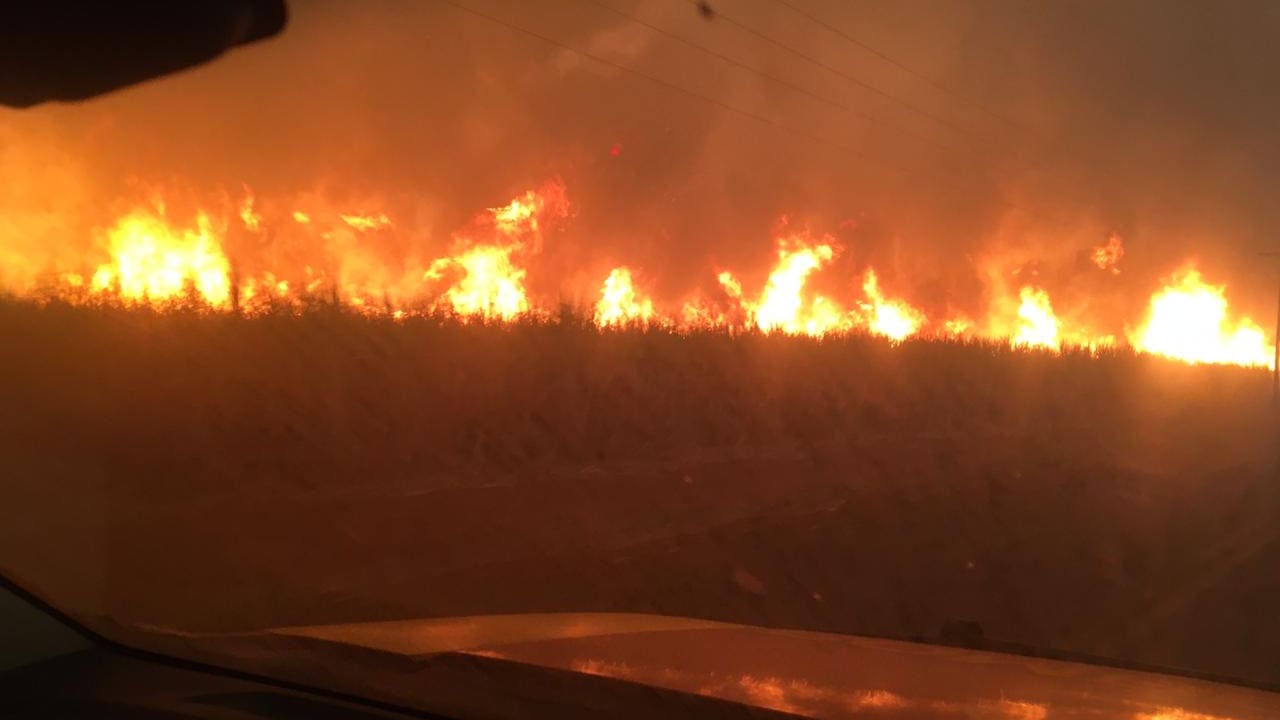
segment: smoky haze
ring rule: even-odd
[[[1280,65],[1280,5],[1264,2],[788,2],[915,71],[911,74],[771,0],[713,0],[710,20],[685,0],[458,1],[498,23],[444,2],[314,2],[293,2],[291,23],[282,36],[197,69],[83,104],[0,113],[0,234],[10,256],[64,252],[143,186],[163,185],[234,194],[247,185],[264,198],[302,193],[391,210],[401,228],[397,257],[445,252],[451,233],[476,212],[554,177],[563,179],[575,211],[565,229],[548,240],[530,286],[577,299],[615,264],[634,266],[657,296],[677,296],[714,283],[713,270],[731,268],[753,285],[765,276],[780,221],[834,235],[845,249],[825,283],[853,285],[856,270],[873,264],[886,285],[926,306],[980,313],[993,278],[1034,272],[1058,293],[1122,305],[1132,318],[1160,279],[1194,257],[1209,278],[1229,284],[1234,306],[1257,317],[1269,314],[1274,276],[1257,262],[1256,253],[1273,245],[1280,95],[1270,71]],[[1115,231],[1126,240],[1124,284],[1088,270],[1082,254]],[[778,79],[767,79],[607,10],[604,4]],[[508,24],[649,75],[656,81],[586,58]]]

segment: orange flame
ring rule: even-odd
[[[1191,711],[1181,708],[1173,707],[1169,708],[1161,708],[1151,713],[1143,712],[1135,713],[1134,720],[1232,720],[1232,718],[1223,716],[1213,715]]]
[[[1247,317],[1233,323],[1229,321],[1225,288],[1204,282],[1200,273],[1192,268],[1176,274],[1162,289],[1152,296],[1146,322],[1130,339],[1134,347],[1141,351],[1173,358],[1191,363],[1216,363],[1271,367],[1273,360],[1273,347],[1267,344],[1263,329]]]
[[[346,214],[340,214],[340,219],[349,226],[359,231],[365,231],[379,229],[389,227],[392,225],[391,221],[385,213],[381,213],[374,215]]]
[[[743,302],[743,306],[758,328],[765,333],[777,330],[790,334],[822,335],[840,328],[844,323],[843,312],[827,299],[815,296],[806,310],[803,289],[809,275],[832,260],[836,252],[830,244],[807,246],[802,243],[782,241],[778,251],[778,260],[757,303]],[[721,273],[720,280],[733,297],[741,297],[741,285],[726,273]],[[795,249],[787,249],[788,244],[797,244]],[[726,276],[733,284],[726,283]]]
[[[510,321],[528,312],[529,305],[524,286],[526,271],[513,265],[511,255],[516,247],[486,245],[476,247],[457,256],[436,260],[423,276],[427,279],[440,279],[449,268],[461,269],[462,277],[444,293],[451,310],[462,317],[477,317],[489,320],[500,319]]]
[[[91,279],[94,292],[113,292],[123,299],[134,302],[162,301],[184,296],[190,287],[211,307],[227,306],[230,298],[230,265],[207,214],[197,215],[195,228],[177,229],[170,227],[161,214],[138,211],[121,218],[107,233],[108,252],[113,260],[98,267]]]
[[[1018,310],[1019,323],[1013,341],[1014,346],[1060,350],[1059,335],[1059,321],[1055,315],[1048,295],[1044,290],[1025,285],[1020,292],[1021,303]]]
[[[395,227],[388,212],[329,207],[322,198],[294,198],[290,204],[263,204],[247,187],[242,197],[195,213],[189,225],[171,220],[160,196],[116,218],[99,235],[103,255],[77,265],[64,254],[43,262],[3,246],[3,290],[21,297],[45,298],[51,290],[72,302],[94,301],[163,307],[176,300],[195,300],[210,309],[255,313],[279,309],[298,311],[317,298],[340,303],[360,313],[400,319],[420,312],[445,311],[461,318],[505,322],[529,315],[548,316],[547,305],[531,295],[526,283],[539,270],[534,261],[555,221],[570,215],[564,184],[554,181],[516,195],[508,204],[485,210],[452,236],[450,250],[423,258],[382,252],[392,233],[373,232]],[[967,315],[950,314],[947,320],[932,320],[908,298],[887,295],[874,268],[864,270],[859,295],[827,296],[814,291],[814,279],[831,272],[840,249],[829,237],[798,232],[778,238],[773,263],[761,288],[746,288],[735,271],[719,270],[715,276],[721,292],[666,304],[637,291],[631,269],[621,264],[596,288],[593,321],[603,329],[630,325],[657,326],[680,332],[704,329],[824,336],[861,330],[897,342],[921,334],[959,339],[982,337],[1055,352],[1078,346],[1094,352],[1123,343],[1134,350],[1188,362],[1270,367],[1274,342],[1256,322],[1230,314],[1225,287],[1206,283],[1194,269],[1180,272],[1152,295],[1147,313],[1136,326],[1116,317],[1099,320],[1087,304],[1055,306],[1046,287],[1026,283],[1012,296],[1002,271],[991,275],[992,302],[981,328]],[[1116,273],[1125,251],[1119,236],[1111,236],[1105,245],[1089,249],[1091,259],[1101,270]],[[1100,323],[1103,333],[1079,325],[1081,316]],[[230,251],[260,253],[243,258]]]
[[[702,299],[691,299],[683,303],[676,327],[684,331],[703,330],[728,327],[730,324],[725,314],[711,308]]]
[[[563,185],[555,180],[538,190],[528,190],[505,206],[490,209],[475,222],[481,231],[490,226],[498,236],[493,243],[476,244],[452,257],[441,258],[433,262],[424,274],[425,280],[440,280],[451,269],[461,272],[461,276],[443,295],[448,308],[463,318],[476,317],[485,319],[510,321],[530,312],[531,308],[524,285],[527,270],[514,264],[513,255],[526,250],[536,252],[539,246],[541,224],[545,219],[565,217],[569,211]]]
[[[886,690],[870,690],[856,694],[853,704],[855,708],[894,709],[908,707],[908,701],[900,695]]]
[[[239,214],[245,228],[253,232],[258,232],[261,226],[262,218],[254,209],[254,198],[251,194],[247,195],[240,208]]]
[[[556,179],[545,184],[540,188],[526,191],[506,205],[488,210],[493,225],[500,234],[507,237],[519,237],[538,233],[543,229],[539,223],[544,219],[558,219],[567,217],[569,208],[564,185]]]
[[[968,336],[974,326],[974,322],[965,316],[955,317],[944,322],[942,332],[944,336],[959,337]]]
[[[601,297],[597,304],[594,318],[597,325],[601,327],[616,327],[634,324],[647,326],[654,314],[653,302],[647,298],[638,298],[634,289],[630,270],[625,267],[619,267],[612,270],[602,286]]]
[[[1045,705],[1023,701],[1016,701],[1003,699],[996,703],[996,708],[1004,715],[1012,720],[1044,720],[1048,715],[1048,709]]]
[[[1116,274],[1120,273],[1118,265],[1124,254],[1124,249],[1122,241],[1118,235],[1113,234],[1108,237],[1107,243],[1094,248],[1091,257],[1092,261],[1099,269]]]
[[[870,301],[869,305],[865,306],[870,317],[869,326],[872,333],[884,336],[895,341],[901,341],[917,332],[925,320],[924,314],[903,301],[886,300],[879,289],[877,276],[874,270],[868,270],[863,285],[864,292]]]

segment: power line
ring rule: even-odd
[[[751,73],[810,98],[851,114],[871,124],[885,125],[883,121],[870,114],[780,77],[766,72],[721,52],[692,41],[673,32],[616,8],[600,0],[583,0],[636,24],[732,66]],[[986,159],[970,148],[957,148],[899,126],[885,126],[912,139],[924,142],[944,151],[957,155],[964,155],[981,161]]]
[[[952,90],[938,81],[916,70],[849,34],[840,28],[798,7],[790,0],[772,0],[775,2],[865,51],[914,77],[941,92],[970,106],[980,110],[991,117],[1015,128],[1022,129],[1020,124],[974,100]]]
[[[858,86],[935,123],[952,131],[981,142],[986,142],[968,129],[904,99],[898,97],[856,76],[846,72],[749,26],[725,14],[717,9],[714,13],[714,18],[727,23],[752,36]],[[700,7],[700,0],[686,0],[696,7]]]
[[[875,163],[908,177],[927,177],[924,173],[869,154],[859,149],[833,141],[811,132],[784,124],[764,115],[746,110],[666,80],[660,77],[572,46],[534,30],[473,8],[453,0],[436,0],[441,3],[519,33],[523,34],[608,67],[637,76],[663,87],[700,100],[725,111],[740,115],[783,132],[814,142],[836,148],[861,159]],[[995,198],[994,203],[1034,216],[1038,214],[1002,198]]]
[[[451,0],[436,0],[458,9],[509,29],[535,38],[562,49],[612,68],[638,76],[659,85],[706,102],[726,111],[731,112],[795,135],[840,149],[866,160],[879,163],[896,171],[909,175],[915,173],[910,169],[868,154],[858,149],[822,137],[816,134],[780,123],[771,118],[749,110],[745,110],[715,98],[697,92],[659,77],[572,46],[538,32]]]
[[[698,44],[656,25],[611,6],[599,0],[583,0],[615,14],[627,20],[731,65],[750,72],[828,105],[851,113],[869,122],[874,120],[869,114],[854,109],[835,100],[828,98],[809,89],[774,75],[759,70],[730,56]]]

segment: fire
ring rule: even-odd
[[[1180,708],[1162,708],[1152,712],[1143,712],[1135,713],[1134,720],[1233,720],[1228,717],[1195,712]]]
[[[554,180],[537,190],[528,190],[505,206],[490,209],[472,223],[480,233],[492,229],[491,242],[473,244],[455,255],[435,260],[423,275],[426,281],[442,280],[451,270],[462,274],[444,293],[443,306],[463,318],[511,321],[530,312],[531,308],[524,285],[527,271],[512,260],[517,253],[538,251],[540,244],[540,232],[546,220],[567,217],[568,206],[563,185]],[[457,244],[466,245],[474,242],[466,235],[454,237]]]
[[[496,246],[487,245],[476,247],[457,256],[436,260],[425,273],[425,279],[440,279],[452,268],[461,270],[462,277],[444,293],[449,307],[458,316],[510,321],[529,312],[529,305],[524,286],[526,271],[512,264],[511,256],[516,248],[512,246]]]
[[[251,194],[247,195],[240,208],[239,214],[245,228],[253,232],[259,231],[261,226],[262,218],[254,209],[254,198]]]
[[[864,306],[869,315],[869,327],[872,333],[884,336],[895,341],[901,341],[917,332],[925,320],[925,315],[905,302],[886,300],[879,289],[877,276],[874,270],[868,270],[863,285],[863,290],[870,302]]]
[[[1048,715],[1048,708],[1041,704],[1022,701],[1014,701],[1002,698],[996,705],[1000,712],[1012,720],[1044,720]]]
[[[1016,346],[1060,350],[1059,334],[1060,324],[1054,313],[1048,294],[1044,290],[1025,285],[1020,292],[1021,303],[1018,309],[1018,328],[1012,342]]]
[[[789,242],[781,241],[778,253],[778,261],[769,276],[758,303],[743,302],[744,308],[760,330],[767,333],[776,330],[789,334],[822,335],[840,328],[844,323],[843,313],[834,304],[822,297],[815,297],[806,310],[803,294],[804,286],[809,275],[832,260],[836,252],[830,244],[808,246],[801,243],[794,249],[788,249]],[[741,297],[741,285],[727,273],[721,273],[720,280],[732,297]]]
[[[830,263],[838,252],[831,243],[809,244],[802,236],[779,239],[778,258],[757,301],[752,301],[744,296],[741,282],[729,271],[721,271],[717,278],[727,297],[734,301],[752,326],[766,333],[778,331],[788,334],[802,334],[816,337],[849,331],[862,326],[874,334],[898,341],[917,333],[926,320],[924,314],[904,301],[887,299],[879,289],[878,278],[874,270],[867,270],[863,285],[866,301],[859,303],[864,317],[846,309],[833,299],[819,295],[806,298],[805,287],[810,276]],[[699,324],[705,323],[709,313],[700,305],[687,303],[682,313],[685,318]],[[718,324],[724,324],[723,315]]]
[[[908,701],[900,695],[884,690],[872,690],[859,693],[855,696],[853,704],[855,708],[894,709],[903,708],[909,705]]]
[[[802,334],[814,337],[819,337],[834,333],[848,330],[851,326],[851,322],[847,313],[836,302],[821,296],[817,296],[812,301],[803,321]]]
[[[684,302],[681,308],[679,319],[675,326],[682,331],[705,330],[729,327],[730,323],[724,312],[715,310],[701,299],[692,299]]]
[[[1268,344],[1263,329],[1246,316],[1233,323],[1228,319],[1228,303],[1225,296],[1225,287],[1206,283],[1198,271],[1192,268],[1176,274],[1162,289],[1152,296],[1146,323],[1129,338],[1134,347],[1141,351],[1193,363],[1216,363],[1272,367],[1274,347]]]
[[[1092,261],[1099,269],[1116,274],[1120,273],[1118,265],[1124,254],[1124,247],[1119,235],[1111,234],[1105,244],[1094,248],[1091,257]]]
[[[974,325],[973,321],[966,317],[961,316],[948,320],[944,322],[942,331],[944,335],[956,338],[968,336]]]
[[[741,282],[728,271],[723,271],[717,274],[717,280],[730,298],[741,301],[743,296]]]
[[[603,327],[615,327],[634,324],[647,325],[654,315],[653,301],[647,298],[638,298],[634,289],[630,270],[624,266],[612,269],[601,290],[601,299],[597,302],[594,319],[597,325]]]
[[[540,222],[544,219],[560,219],[568,216],[569,207],[564,185],[556,179],[545,184],[541,188],[528,190],[504,206],[489,210],[493,225],[504,236],[513,237],[538,233],[542,229]]]
[[[373,215],[347,214],[340,214],[340,219],[349,226],[359,231],[365,231],[379,229],[389,227],[392,225],[390,218],[384,213]]]
[[[555,286],[538,260],[544,244],[571,210],[563,183],[554,181],[517,193],[508,203],[482,211],[440,243],[428,237],[412,245],[410,254],[387,246],[419,235],[391,220],[395,216],[372,199],[359,208],[338,207],[319,196],[300,196],[261,204],[249,187],[233,201],[223,192],[212,205],[191,204],[190,220],[177,220],[160,195],[121,214],[92,235],[98,243],[78,260],[66,253],[45,263],[4,246],[4,291],[20,297],[165,308],[176,302],[194,302],[210,310],[254,314],[277,311],[300,312],[314,302],[334,302],[361,314],[399,319],[425,313],[445,313],[464,321],[511,322],[524,317],[551,318],[553,305],[536,289]],[[1270,367],[1275,342],[1255,321],[1230,314],[1225,287],[1208,283],[1193,268],[1178,273],[1151,296],[1146,316],[1131,324],[1122,317],[1097,317],[1100,303],[1051,301],[1050,288],[1026,282],[1006,288],[1004,270],[989,275],[990,306],[984,323],[946,308],[927,312],[910,298],[887,293],[877,270],[863,267],[859,284],[834,277],[842,250],[832,238],[800,231],[779,236],[762,286],[747,287],[736,270],[718,268],[703,281],[715,280],[719,289],[666,299],[639,292],[631,267],[621,263],[590,291],[596,300],[588,312],[601,330],[637,325],[683,332],[706,330],[824,336],[862,331],[896,343],[915,336],[962,340],[978,338],[1043,350],[1126,348],[1190,363],[1220,363]],[[1110,236],[1104,245],[1086,249],[1097,268],[1116,274],[1125,251],[1119,236]],[[839,294],[817,292],[818,280],[827,288],[847,288]],[[560,287],[576,296],[588,287]]]
[[[230,264],[222,248],[210,218],[203,214],[197,215],[195,228],[175,228],[170,226],[161,213],[138,211],[121,218],[107,233],[107,244],[111,262],[100,265],[93,275],[91,286],[95,293],[113,293],[126,300],[136,302],[169,300],[183,296],[192,288],[206,304],[216,308],[228,305],[231,291]]]

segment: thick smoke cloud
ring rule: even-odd
[[[930,308],[954,307],[980,314],[993,279],[1034,272],[1058,292],[1118,305],[1132,318],[1158,279],[1194,255],[1209,276],[1229,281],[1234,303],[1258,317],[1269,314],[1274,278],[1255,258],[1280,223],[1272,195],[1280,147],[1272,137],[1280,119],[1280,91],[1268,73],[1280,64],[1280,9],[1274,3],[945,1],[865,2],[793,0],[799,6],[953,91],[950,95],[804,19],[774,0],[717,0],[718,17],[705,19],[685,0],[601,0],[613,7],[836,102],[842,109],[729,65],[586,1],[462,0],[466,6],[768,120],[763,123],[435,1],[312,2],[293,2],[293,22],[281,38],[235,53],[206,67],[83,104],[0,113],[5,249],[38,244],[55,255],[141,186],[174,184],[232,194],[247,184],[263,197],[319,192],[336,202],[385,205],[416,230],[403,234],[396,255],[430,257],[471,214],[554,176],[564,179],[577,214],[546,248],[533,288],[571,296],[596,283],[613,263],[636,266],[659,297],[682,295],[708,283],[715,268],[734,268],[750,285],[765,273],[778,220],[836,235],[845,250],[828,282],[852,286],[857,268],[874,264],[886,285]],[[1114,230],[1128,245],[1123,290],[1102,275],[1085,276],[1080,254]],[[902,100],[898,104],[742,31],[737,21]]]

